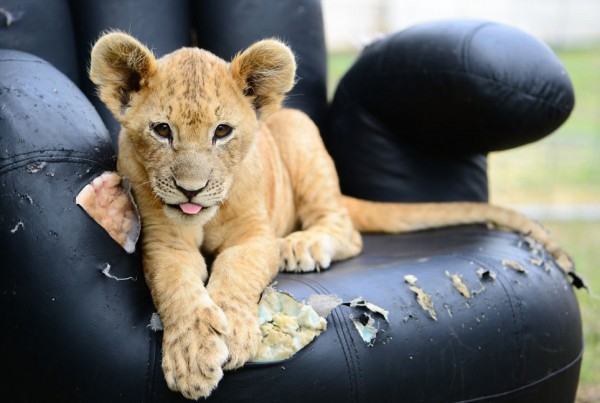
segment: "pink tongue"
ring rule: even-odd
[[[202,206],[191,203],[183,203],[179,205],[179,206],[184,213],[190,215],[194,215],[198,213],[202,208]]]

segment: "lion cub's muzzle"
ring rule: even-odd
[[[153,186],[155,194],[161,199],[167,216],[178,222],[188,224],[201,224],[212,218],[227,196],[230,182],[216,177],[209,170],[208,175],[196,175],[178,176],[174,175],[153,181]]]
[[[206,189],[208,185],[208,181],[199,187],[194,189],[190,189],[179,184],[178,184],[176,179],[174,177],[174,182],[175,188],[185,196],[189,200],[186,202],[180,203],[176,206],[185,214],[190,215],[196,215],[201,211],[204,206],[202,204],[196,203],[192,200],[205,189]]]

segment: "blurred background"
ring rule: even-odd
[[[576,98],[576,107],[567,122],[553,134],[537,142],[511,150],[489,154],[490,202],[512,207],[543,223],[555,237],[575,259],[578,271],[588,284],[590,292],[576,291],[581,304],[586,345],[577,402],[600,402],[600,298],[593,293],[600,293],[600,166],[600,0],[322,0],[329,54],[329,92],[331,97],[339,80],[365,45],[383,35],[397,31],[417,23],[445,18],[473,18],[491,20],[514,26],[533,35],[550,45],[562,61],[573,82]]]

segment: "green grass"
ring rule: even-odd
[[[525,204],[577,204],[581,203],[600,204],[600,81],[600,44],[583,49],[557,49],[557,54],[564,64],[573,82],[576,96],[576,107],[567,122],[552,135],[538,142],[512,150],[490,154],[489,161],[490,197],[494,203],[506,205]],[[554,236],[575,259],[578,272],[586,281],[593,294],[577,291],[582,313],[585,345],[578,396],[578,403],[600,402],[600,317],[597,313],[600,307],[600,297],[594,296],[594,292],[600,294],[600,249],[597,244],[600,239],[600,221],[585,222],[581,221],[544,223]],[[356,53],[330,54],[329,92],[331,95],[340,78],[356,57]]]
[[[357,53],[353,52],[344,52],[340,53],[329,54],[328,65],[328,89],[329,99],[332,99],[335,89],[341,78],[344,74],[350,67],[357,58]]]
[[[557,133],[567,138],[573,136],[569,133],[576,133],[575,137],[581,140],[588,139],[596,142],[600,141],[600,90],[600,45],[584,49],[567,49],[557,50],[557,54],[564,64],[573,81],[576,97],[576,107],[570,119]]]

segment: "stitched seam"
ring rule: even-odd
[[[515,349],[517,354],[515,365],[519,379],[523,371],[523,366],[522,359],[524,355],[522,345],[522,341],[521,328],[523,324],[520,305],[523,302],[519,299],[516,304],[513,304],[512,298],[509,297],[512,295],[518,295],[513,286],[501,276],[497,277],[498,282],[502,287],[509,298],[507,300],[511,309],[512,318],[515,328],[514,336],[516,347]],[[507,292],[510,287],[511,293]]]
[[[363,396],[365,388],[364,387],[364,380],[362,372],[362,365],[358,364],[359,358],[357,347],[354,338],[350,337],[351,346],[352,346],[357,362],[356,368],[358,369],[358,384],[361,386],[357,389],[356,398],[357,396],[357,401],[364,401],[364,396]]]
[[[537,102],[541,102],[555,109],[562,111],[570,111],[572,108],[572,106],[560,105],[550,101],[543,97],[539,95],[530,93],[519,88],[502,81],[489,77],[484,76],[479,74],[470,72],[466,73],[448,71],[447,73],[458,75],[471,75],[485,81],[491,82],[503,87],[509,89],[513,91],[517,94],[536,100]],[[442,71],[445,73],[447,71]]]
[[[149,343],[149,352],[148,369],[146,375],[146,386],[145,401],[153,401],[154,382],[156,371],[155,371],[159,345],[160,344],[156,332],[152,330],[147,330],[150,332]]]
[[[523,302],[519,299],[516,304],[513,304],[512,296],[518,296],[518,294],[508,280],[506,282],[502,276],[498,276],[496,281],[502,288],[507,297],[507,301],[510,307],[513,323],[515,328],[514,337],[516,347],[515,350],[517,354],[517,359],[515,364],[515,368],[519,378],[523,371],[523,365],[522,360],[523,354],[521,329],[523,323],[520,306]],[[476,262],[484,267],[490,266],[474,259],[469,260]],[[457,254],[455,255],[465,259],[465,257]],[[511,293],[507,290],[510,288]]]
[[[13,58],[11,59],[0,59],[0,62],[28,62],[40,64],[47,64],[49,63],[43,60],[39,60],[23,59]]]
[[[336,332],[340,338],[344,342],[340,345],[347,347],[343,349],[344,353],[344,357],[346,362],[347,373],[349,378],[350,388],[350,393],[351,401],[353,402],[357,401],[357,395],[356,374],[356,369],[350,353],[349,346],[348,337],[352,338],[348,335],[349,330],[344,321],[340,312],[334,310],[332,313],[340,324],[347,331],[340,331],[340,328],[336,328]]]
[[[488,401],[492,399],[495,399],[508,396],[517,392],[523,391],[536,386],[570,369],[575,365],[581,361],[583,354],[583,349],[581,349],[577,356],[569,363],[565,366],[533,382],[523,386],[504,392],[492,395],[489,395],[472,399],[464,400],[459,402],[463,403],[482,401]]]
[[[46,162],[55,163],[59,162],[76,163],[86,163],[91,165],[104,167],[106,169],[114,169],[114,157],[106,158],[98,158],[98,156],[92,156],[88,154],[74,155],[72,154],[78,154],[73,152],[59,153],[55,155],[49,154],[47,151],[42,154],[40,152],[20,154],[15,157],[8,159],[0,160],[0,162],[13,160],[3,165],[0,165],[0,174],[7,173],[35,162]],[[31,155],[31,154],[39,153],[36,155]],[[19,158],[19,157],[27,156],[23,158]]]
[[[348,339],[350,330],[343,319],[341,313],[340,314],[336,308],[331,313],[339,324],[339,327],[335,327],[337,336],[342,342],[340,343],[344,356],[350,388],[350,394],[351,402],[357,401],[357,394],[356,375],[355,377],[356,370],[354,361],[350,355],[350,351],[345,348],[349,346]],[[317,292],[328,294],[332,293],[325,287],[320,284],[297,280],[298,281],[308,286]]]
[[[470,59],[470,52],[471,46],[473,39],[478,32],[482,29],[488,26],[498,25],[490,22],[485,23],[481,24],[472,30],[467,36],[463,42],[461,48],[461,60],[466,72],[471,74],[469,61]]]
[[[351,329],[337,308],[329,314],[335,316],[335,320],[340,326],[335,328],[339,339],[344,342],[340,343],[346,364],[347,373],[349,381],[351,402],[355,402],[359,401],[358,396],[359,392],[358,383],[363,384],[362,373],[358,364],[359,357],[350,334]],[[317,292],[328,294],[332,293],[325,287],[318,283],[304,281],[300,279],[294,279],[290,278],[290,280],[298,282],[307,286]],[[344,348],[353,344],[356,361],[352,360],[351,351]],[[359,368],[359,380],[356,379],[357,367]],[[349,337],[352,343],[348,343],[348,337]]]
[[[0,158],[0,164],[6,161],[11,161],[22,157],[29,158],[33,158],[30,156],[39,156],[41,157],[49,155],[48,153],[55,153],[55,155],[72,156],[78,156],[83,157],[94,158],[98,156],[98,154],[93,154],[74,150],[62,149],[51,149],[49,150],[38,150],[25,152],[18,154],[13,155],[9,157]],[[113,156],[109,157],[104,157],[103,159],[113,158]]]

